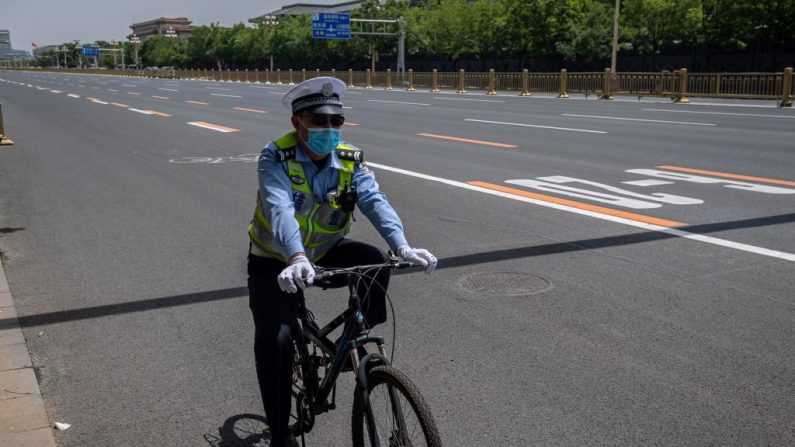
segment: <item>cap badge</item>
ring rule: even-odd
[[[327,80],[323,85],[321,89],[321,93],[325,96],[331,96],[333,92],[333,87],[331,82]]]

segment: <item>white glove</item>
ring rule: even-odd
[[[437,267],[437,258],[425,249],[416,249],[406,245],[404,245],[398,248],[398,255],[405,261],[413,263],[421,266],[426,267],[426,273],[430,274]]]
[[[306,284],[311,284],[313,282],[315,275],[314,269],[306,256],[300,255],[294,258],[291,264],[286,267],[278,276],[278,284],[282,291],[289,293],[296,293],[299,286],[302,290],[306,288]],[[304,276],[306,279],[306,283],[304,281]]]

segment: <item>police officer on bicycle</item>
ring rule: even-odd
[[[295,294],[300,294],[305,286],[302,277],[310,284],[315,276],[313,264],[334,268],[382,263],[388,258],[378,247],[344,237],[352,226],[354,205],[368,218],[393,251],[404,260],[424,266],[428,274],[436,268],[437,259],[425,249],[411,248],[405,238],[402,222],[379,188],[373,173],[365,164],[362,150],[342,140],[340,131],[345,120],[341,101],[347,87],[340,79],[329,77],[317,77],[298,84],[283,96],[282,102],[291,112],[292,131],[268,143],[262,151],[258,164],[258,191],[254,216],[249,226],[250,246],[248,269],[249,303],[255,322],[255,357],[257,374],[273,446],[293,446],[298,444],[288,430],[291,401],[293,350],[293,332],[297,327],[298,300]],[[385,291],[378,287],[370,287],[369,302],[363,304],[366,323],[370,327],[386,321]],[[373,276],[385,288],[389,285],[389,271],[383,270]],[[361,290],[359,296],[367,296],[367,290]]]

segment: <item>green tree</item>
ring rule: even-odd
[[[569,18],[562,27],[561,38],[556,44],[557,51],[566,61],[577,61],[589,64],[606,59],[611,55],[614,7],[604,2],[591,0],[572,0],[569,4]]]
[[[621,23],[624,28],[624,33],[630,40],[632,47],[642,54],[652,56],[652,66],[654,65],[656,57],[664,46],[668,46],[693,40],[695,33],[699,26],[699,14],[701,6],[699,0],[624,0],[622,4]]]
[[[141,46],[139,55],[146,66],[183,66],[187,63],[185,47],[186,43],[181,39],[159,35],[148,38]]]
[[[507,31],[507,16],[505,10],[505,3],[501,1],[485,0],[476,0],[468,5],[465,21],[469,25],[464,27],[464,35],[467,51],[476,54],[480,62],[480,71],[488,70],[487,60],[491,55],[493,64],[494,56],[505,53],[503,50],[505,42],[504,37]]]
[[[770,52],[771,58],[772,70],[780,70],[778,60],[780,49],[783,45],[795,42],[795,34],[792,30],[793,23],[795,23],[795,0],[760,0],[752,2],[749,13],[750,27],[749,33],[758,46]]]
[[[568,0],[504,0],[506,4],[507,21],[506,38],[509,43],[511,52],[521,56],[523,61],[529,57],[542,57],[553,56],[557,54],[557,43],[564,39],[564,25],[568,16],[569,10]]]

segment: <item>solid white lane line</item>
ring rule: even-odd
[[[684,104],[681,106],[707,106],[730,107],[735,107],[758,108],[777,108],[777,105],[768,105],[750,104],[728,103],[698,103],[692,102],[688,104]]]
[[[760,247],[693,233],[683,230],[665,227],[646,223],[624,218],[539,200],[489,189],[461,182],[428,175],[389,166],[368,162],[369,166],[413,177],[505,198],[578,214],[644,229],[669,234],[675,236],[732,249],[785,260],[795,262],[795,254],[772,250]]]
[[[707,126],[714,126],[717,124],[707,123],[690,122],[670,121],[660,120],[644,119],[632,118],[614,117],[602,116],[590,115],[568,114],[560,114],[563,116],[572,117],[591,118],[596,119],[617,120],[624,121],[647,122],[655,123],[678,124],[684,125]]]
[[[486,123],[490,124],[509,125],[522,127],[526,127],[546,129],[566,131],[580,132],[602,134],[607,134],[607,131],[600,131],[583,129],[569,128],[549,126],[535,125],[519,123],[505,122],[484,120],[474,119],[465,119],[465,121]]]
[[[214,93],[210,93],[211,96],[231,97],[234,98],[242,98],[242,96],[238,95],[222,94]]]
[[[179,92],[179,90],[166,88],[158,88],[158,90],[170,91],[175,92]]]
[[[720,112],[697,111],[681,110],[659,109],[643,109],[644,111],[665,112],[681,113],[700,114],[718,115],[737,116],[761,117],[778,118],[791,119],[795,119],[795,115],[774,115],[756,114],[742,113]]]
[[[673,184],[675,182],[662,180],[652,179],[648,179],[646,180],[623,181],[620,183],[631,185],[644,187],[651,186],[656,186],[669,184]]]
[[[500,103],[504,103],[507,101],[501,100],[494,100],[480,99],[458,98],[449,98],[437,97],[433,97],[433,99],[441,100],[458,101],[468,101],[483,102]]]
[[[367,100],[370,102],[387,103],[396,104],[415,105],[426,106],[430,106],[430,104],[422,103],[407,102],[397,101],[377,100]]]
[[[248,108],[240,107],[233,107],[233,109],[241,111],[256,113],[263,114],[267,114],[268,112],[264,110]],[[348,124],[347,122],[344,124]]]
[[[188,122],[187,124],[194,126],[216,131],[226,133],[234,132],[238,131],[238,129],[217,125],[201,121],[196,121],[194,122]]]

